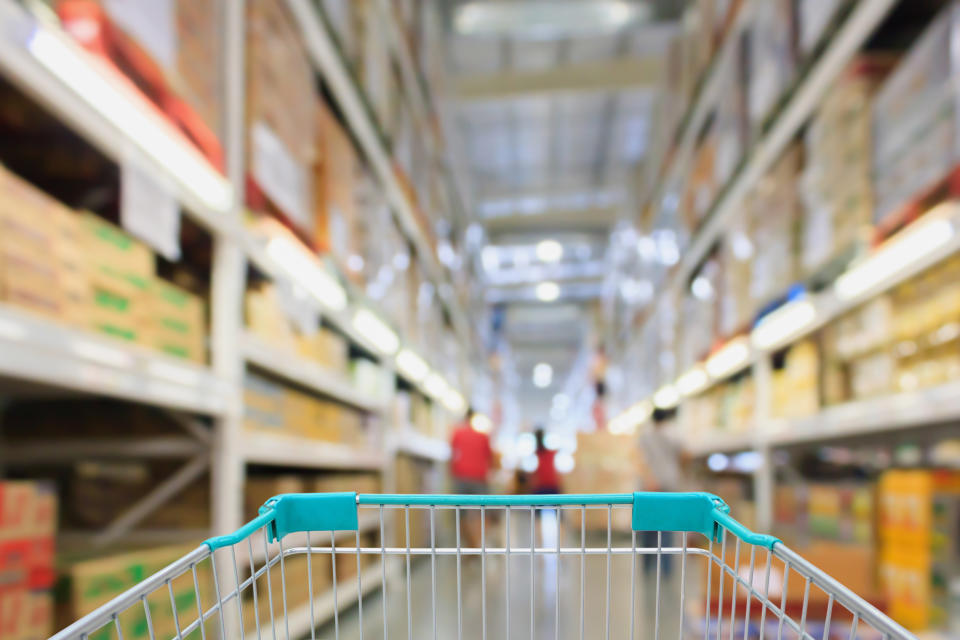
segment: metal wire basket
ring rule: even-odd
[[[53,640],[79,639],[257,638],[340,637],[377,638],[584,638],[691,637],[720,640],[759,638],[914,638],[910,632],[771,536],[754,533],[732,518],[721,499],[706,493],[654,493],[536,496],[366,495],[338,494],[286,494],[270,499],[260,510],[260,515],[233,534],[210,539],[188,555],[101,606],[56,635]]]

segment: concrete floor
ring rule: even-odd
[[[511,554],[508,582],[506,557],[500,556],[486,557],[486,627],[484,636],[481,560],[477,557],[463,558],[461,565],[460,614],[458,618],[457,563],[456,556],[439,556],[436,561],[436,596],[433,587],[433,568],[430,558],[413,559],[408,602],[406,558],[389,557],[388,571],[395,570],[399,578],[389,584],[386,596],[387,624],[384,631],[382,595],[378,590],[363,600],[361,634],[360,613],[356,606],[339,616],[339,639],[381,639],[480,638],[503,639],[510,638],[565,639],[588,638],[654,638],[656,571],[652,565],[645,572],[643,558],[636,560],[634,632],[631,636],[631,555],[611,556],[609,580],[609,610],[607,606],[607,555],[588,556],[584,563],[584,578],[581,584],[581,558],[577,556],[536,556],[532,584],[530,554]],[[675,558],[671,571],[663,570],[659,638],[679,638],[679,559]],[[537,545],[551,548],[556,545],[556,524],[550,511],[539,519]],[[529,546],[530,518],[518,513],[511,520],[513,546]],[[703,562],[689,561],[687,579],[688,599],[695,590],[692,576]],[[337,638],[332,622],[317,630],[316,638]],[[579,534],[563,535],[563,546],[579,546]],[[614,546],[630,546],[629,534],[614,536]],[[605,533],[588,541],[588,546],[607,546]]]

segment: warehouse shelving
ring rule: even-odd
[[[395,443],[396,450],[401,453],[439,462],[449,461],[450,453],[450,445],[446,441],[420,433],[410,425],[400,429],[393,435]]]
[[[123,169],[132,164],[151,176],[211,238],[209,365],[196,364],[0,305],[0,377],[9,389],[112,397],[167,410],[185,432],[162,437],[133,435],[108,439],[61,439],[55,447],[48,442],[2,442],[0,460],[4,465],[62,464],[86,455],[102,459],[181,460],[184,464],[101,532],[65,532],[70,544],[130,540],[151,544],[171,539],[172,532],[134,529],[144,517],[208,471],[211,479],[211,530],[217,534],[236,529],[244,519],[242,503],[247,465],[296,470],[348,470],[380,473],[385,491],[393,489],[391,459],[398,451],[372,437],[369,445],[359,447],[251,431],[244,427],[243,382],[247,368],[255,368],[361,411],[387,441],[394,430],[386,418],[387,402],[373,401],[353,386],[347,377],[290,353],[282,353],[245,329],[242,311],[247,269],[252,265],[264,275],[311,290],[311,279],[287,272],[270,257],[265,242],[244,225],[243,195],[246,177],[244,91],[245,6],[222,0],[224,80],[223,140],[227,175],[218,172],[144,97],[117,81],[116,71],[82,48],[35,4],[0,0],[0,73]],[[364,106],[363,99],[312,3],[290,0],[289,5],[302,28],[314,64],[346,117],[346,124],[369,161],[402,230],[437,288],[458,337],[467,346],[471,329],[457,297],[396,176],[386,146]],[[310,257],[344,289],[346,303],[337,309],[313,295],[318,320],[342,333],[358,351],[374,355],[385,369],[394,371],[393,353],[385,353],[355,326],[356,311],[367,309],[382,319],[388,316],[321,258]],[[322,593],[314,601],[314,622],[320,624],[358,599],[358,589],[347,580],[336,594]],[[446,459],[445,442],[420,436],[407,449],[438,464]],[[310,628],[309,609],[291,612],[290,629],[300,636]],[[435,415],[448,419],[439,396],[426,393],[423,380],[409,381],[431,400]],[[362,572],[364,594],[381,586],[380,569]],[[379,524],[379,519],[363,517],[360,529],[365,532]],[[211,532],[191,529],[179,533],[195,539]],[[409,347],[401,335],[400,348]]]
[[[326,369],[321,365],[298,356],[273,347],[254,334],[245,332],[241,347],[244,357],[248,363],[291,382],[366,412],[375,413],[382,413],[383,407],[380,403],[372,402],[341,375]]]
[[[145,103],[144,98],[126,89],[114,80],[116,73],[72,41],[59,27],[44,23],[13,0],[1,0],[0,5],[0,22],[4,27],[5,36],[0,43],[0,70],[26,92],[61,117],[108,156],[120,164],[131,162],[145,169],[173,193],[178,201],[205,227],[223,233],[233,232],[229,211],[234,194],[230,182],[218,172],[153,108]]]
[[[406,237],[411,241],[431,281],[439,285],[438,291],[449,313],[458,336],[463,344],[469,344],[469,326],[465,314],[448,283],[446,275],[417,220],[413,206],[404,193],[395,174],[389,154],[358,87],[331,35],[322,20],[315,5],[307,0],[288,0],[288,4],[300,27],[303,38],[314,65],[324,78],[345,116],[350,129],[360,144]]]
[[[375,449],[359,449],[341,444],[324,442],[291,436],[260,433],[248,431],[241,436],[241,454],[244,462],[276,466],[327,469],[349,469],[377,471],[382,470],[386,459],[382,451]]]
[[[769,127],[745,153],[745,159],[726,185],[722,185],[701,226],[694,234],[676,267],[668,274],[651,306],[655,308],[664,300],[665,292],[674,291],[688,280],[728,225],[732,215],[739,209],[744,196],[759,181],[813,112],[826,91],[894,6],[894,0],[859,0],[813,64],[788,93],[789,97],[781,110],[776,114]],[[698,129],[716,98],[717,68],[715,64],[698,97],[691,116],[685,122],[680,151],[670,157],[672,163],[664,175],[683,170],[683,158],[691,156]],[[723,50],[717,57],[731,55],[738,38],[727,38],[724,43]],[[752,6],[746,6],[740,13],[749,12]]]
[[[87,331],[66,327],[58,323],[0,304],[0,376],[59,389],[110,396],[199,414],[220,415],[226,411],[234,391],[208,368]]]

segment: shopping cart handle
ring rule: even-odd
[[[212,550],[237,543],[264,526],[273,541],[280,539],[289,533],[309,531],[354,531],[358,529],[358,505],[479,506],[495,507],[524,506],[565,506],[632,505],[632,527],[633,531],[698,532],[710,539],[718,540],[722,530],[729,531],[745,542],[771,548],[779,540],[772,536],[754,533],[729,515],[729,508],[718,496],[704,492],[673,493],[665,492],[636,492],[632,494],[596,494],[584,495],[568,494],[525,496],[521,495],[385,495],[345,492],[316,494],[282,494],[269,499],[260,510],[258,517],[234,533],[209,539],[205,542]]]
[[[679,531],[698,532],[711,539],[718,539],[720,526],[733,533],[746,542],[771,548],[778,539],[772,536],[754,533],[729,515],[729,507],[716,495],[704,492],[671,493],[667,492],[636,492],[633,496],[633,510],[632,529],[636,531]]]

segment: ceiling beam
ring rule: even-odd
[[[534,94],[558,92],[609,91],[655,86],[659,80],[663,62],[654,57],[639,58],[624,57],[600,62],[582,63],[573,63],[538,71],[505,71],[496,73],[456,76],[452,78],[454,94],[460,99],[465,101],[502,99]]]

